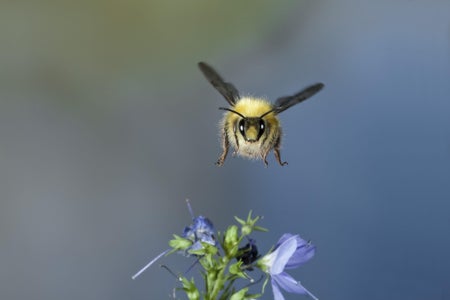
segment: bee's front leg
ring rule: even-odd
[[[229,142],[227,134],[225,128],[223,131],[222,129],[221,137],[222,153],[215,164],[218,166],[222,166],[223,165],[228,153],[229,147]]]
[[[264,155],[263,153],[262,159],[264,163],[266,168],[268,167],[267,155],[268,153],[267,151]]]
[[[237,134],[237,124],[234,124],[233,129],[234,138],[235,144],[235,148],[233,152],[233,156],[234,156],[238,155],[239,151],[239,140]]]

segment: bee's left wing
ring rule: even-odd
[[[305,100],[309,98],[318,92],[324,87],[324,83],[317,83],[308,87],[294,95],[278,98],[275,102],[274,108],[274,112],[278,114],[279,113]]]
[[[212,67],[207,64],[203,62],[199,62],[198,65],[200,69],[208,81],[212,84],[215,89],[217,89],[231,106],[235,106],[236,100],[240,99],[238,90],[235,88],[233,84],[224,81],[221,77]]]

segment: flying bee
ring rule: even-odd
[[[214,88],[222,95],[231,107],[220,107],[219,109],[227,111],[220,122],[221,132],[222,153],[215,164],[221,166],[223,165],[231,145],[234,150],[233,154],[252,159],[262,159],[265,165],[268,166],[267,155],[272,150],[277,161],[282,167],[288,163],[282,161],[280,155],[280,151],[282,131],[280,123],[278,118],[278,114],[291,107],[309,98],[318,92],[324,87],[324,83],[316,83],[291,96],[287,96],[279,98],[273,104],[264,99],[251,97],[241,97],[238,91],[233,84],[225,81],[222,78],[211,66],[203,62],[199,62],[198,65],[201,71]]]

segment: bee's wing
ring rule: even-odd
[[[235,106],[236,100],[240,98],[238,90],[234,86],[233,84],[224,81],[221,77],[212,67],[207,64],[203,62],[199,62],[198,65],[200,69],[209,82],[213,85],[226,100],[231,106]]]
[[[324,87],[324,83],[317,83],[308,87],[294,95],[279,98],[275,101],[275,105],[274,111],[275,113],[279,113],[309,98],[318,92]]]

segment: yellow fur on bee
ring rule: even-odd
[[[240,98],[232,108],[235,111],[239,113],[248,118],[259,117],[264,114],[273,109],[273,105],[268,101],[264,99],[258,98],[248,97]],[[242,118],[236,114],[232,112],[226,112],[224,117],[220,124],[221,127],[228,121],[229,125],[233,124],[236,120]],[[278,128],[279,124],[278,117],[274,113],[270,113],[263,117],[270,127]]]
[[[237,101],[237,102],[233,108],[236,111],[247,117],[258,117],[262,115],[268,111],[272,109],[272,104],[269,102],[263,99],[258,98],[244,97]]]

